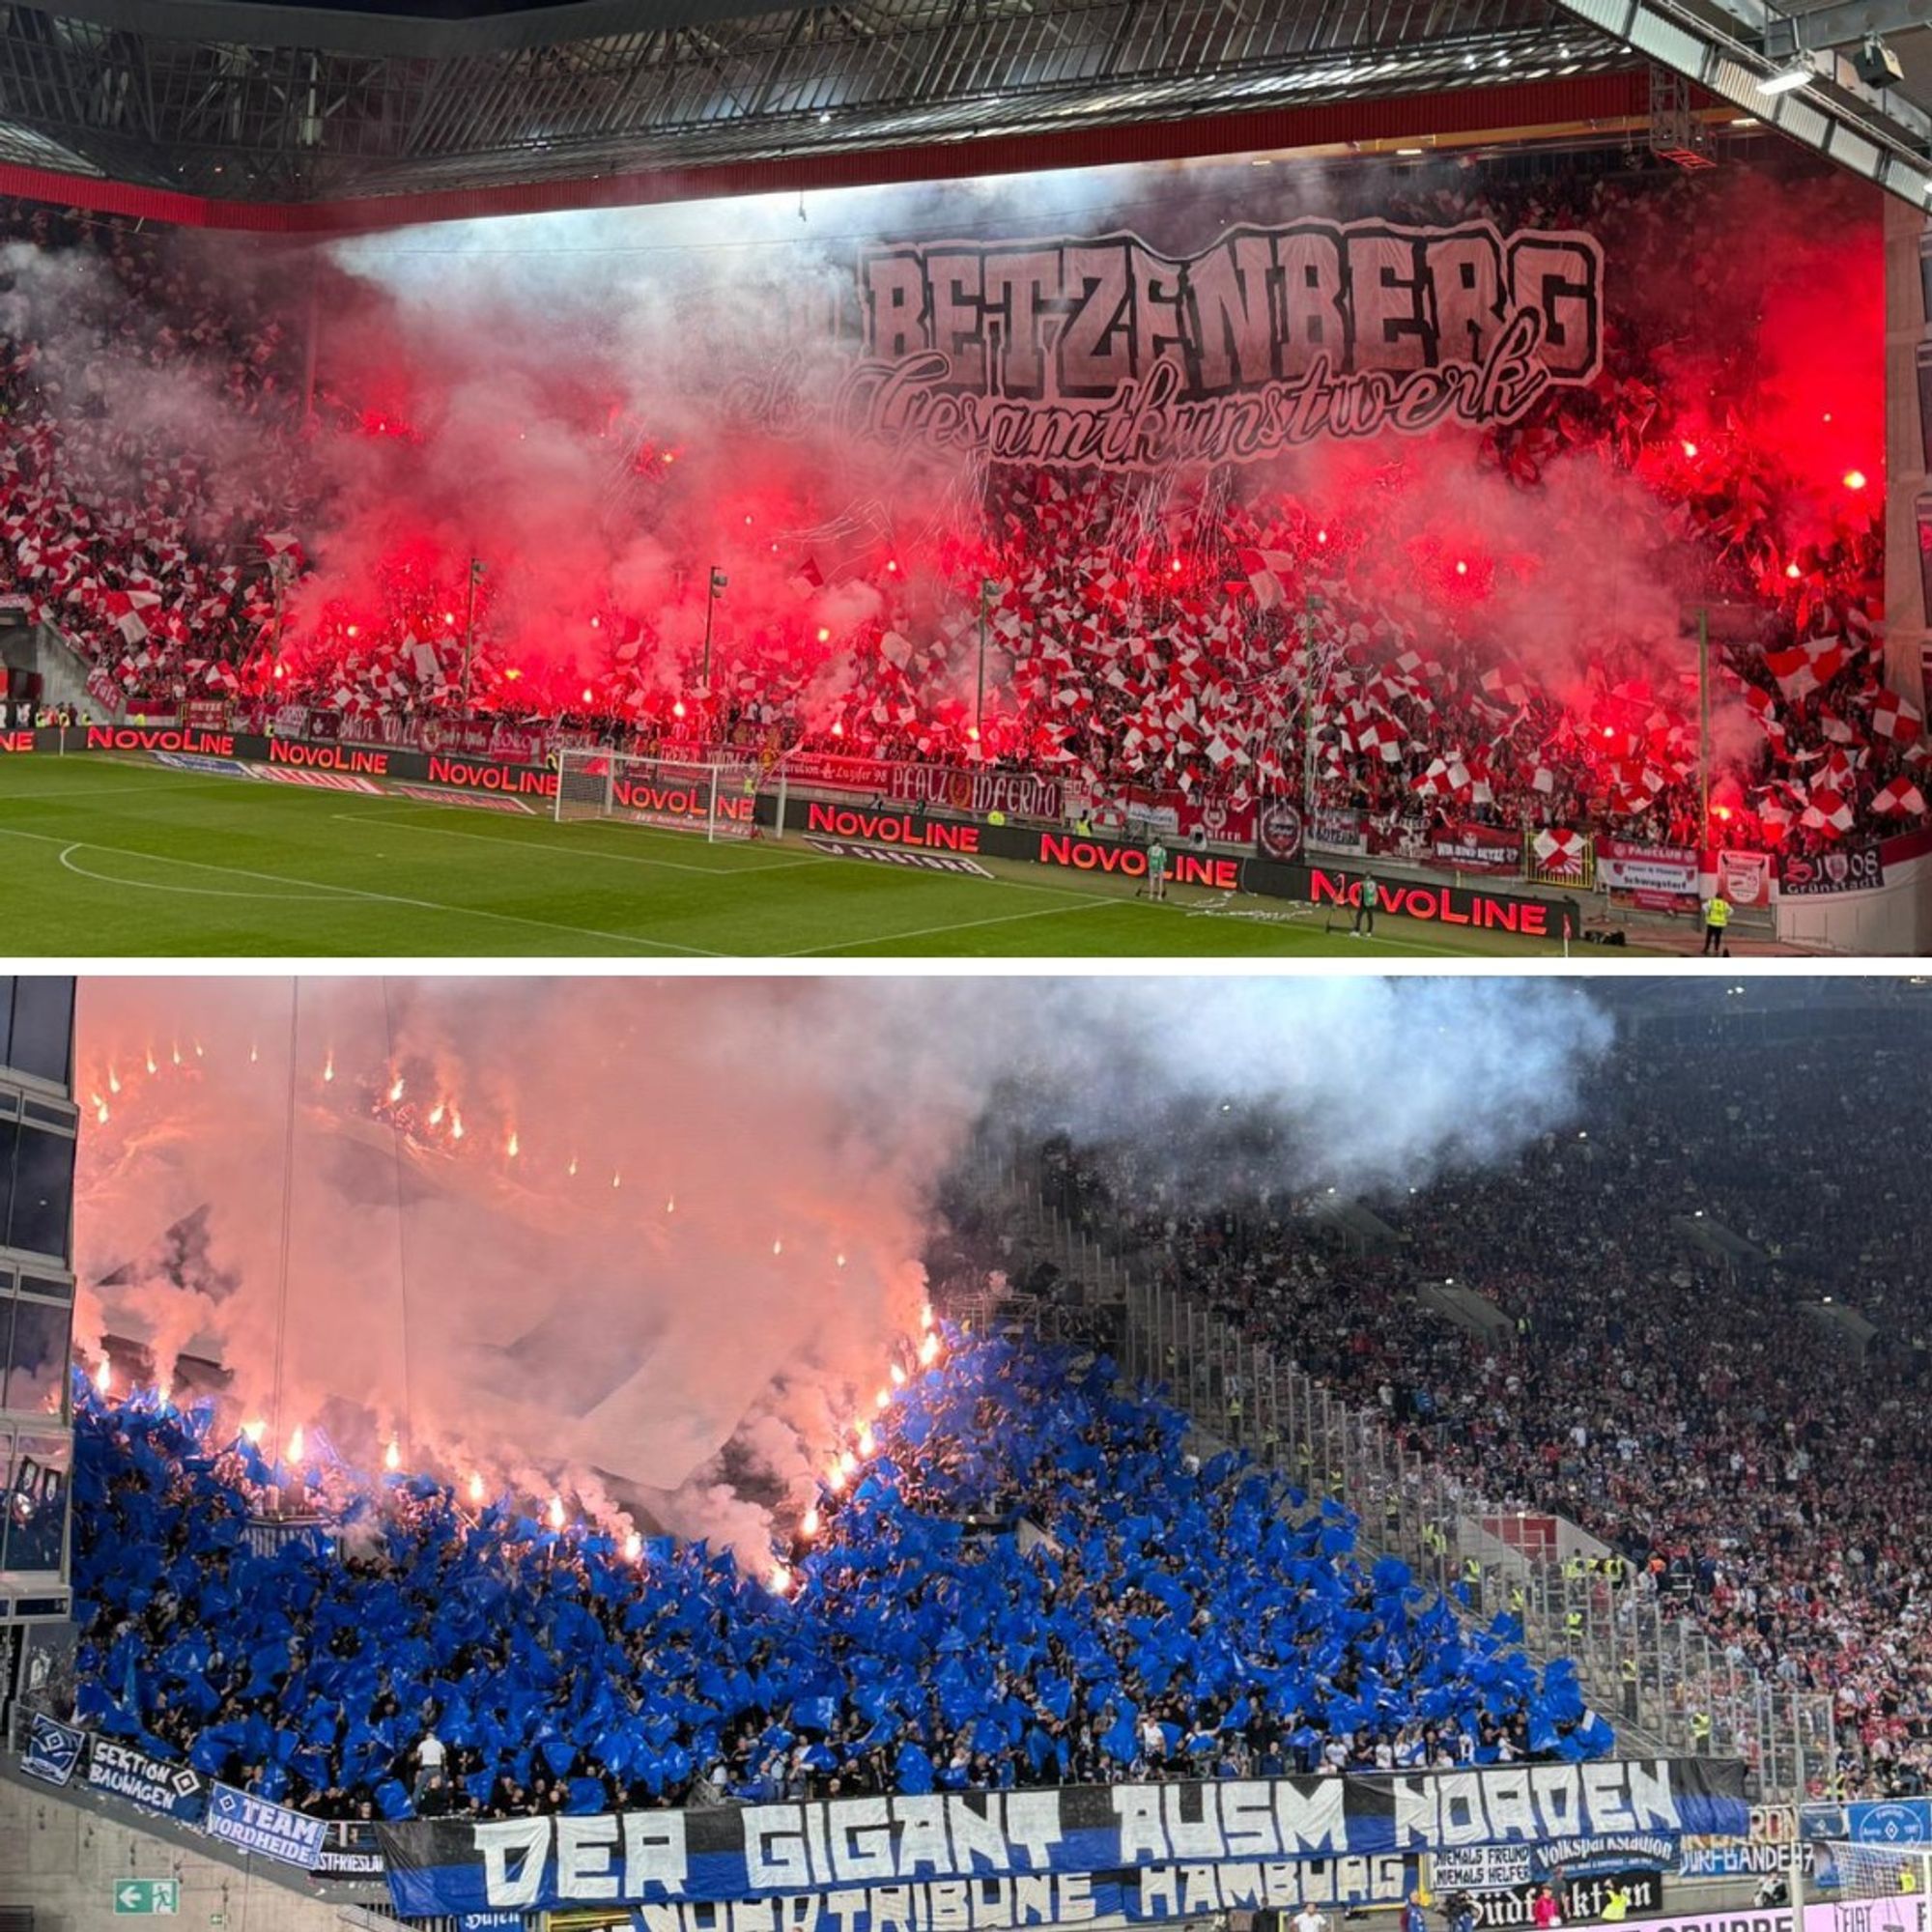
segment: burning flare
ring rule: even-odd
[[[299,1462],[303,1454],[304,1436],[302,1427],[298,1424],[294,1430],[288,1441],[285,1460],[292,1463]]]
[[[385,1449],[384,1459],[385,1470],[393,1473],[399,1469],[401,1462],[401,1454],[398,1440],[391,1438]]]
[[[103,1355],[96,1373],[95,1384],[99,1393],[104,1396],[108,1393],[111,1377],[109,1360]]]
[[[559,1496],[554,1495],[550,1501],[548,1514],[552,1529],[560,1531],[564,1523],[564,1507]]]

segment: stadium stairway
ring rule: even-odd
[[[52,625],[41,623],[32,632],[33,667],[43,676],[42,702],[52,707],[71,702],[81,715],[99,718],[105,712],[118,719],[123,707],[107,707],[87,689],[88,668],[85,662]]]
[[[1609,1554],[1578,1528],[1550,1515],[1557,1538],[1539,1561],[1511,1533],[1525,1521],[1523,1512],[1494,1509],[1442,1469],[1405,1451],[1376,1412],[1354,1409],[1235,1332],[1207,1308],[1158,1287],[1153,1270],[1114,1229],[1072,1225],[1051,1203],[1040,1171],[1024,1149],[978,1149],[980,1184],[1012,1230],[1013,1275],[1025,1280],[1044,1258],[1059,1271],[1049,1296],[1009,1293],[978,1311],[980,1322],[1016,1321],[1055,1341],[1103,1338],[1134,1379],[1164,1380],[1201,1434],[1204,1448],[1236,1445],[1282,1470],[1308,1492],[1335,1494],[1359,1515],[1363,1544],[1406,1561],[1418,1579],[1441,1589],[1466,1622],[1486,1624],[1501,1611],[1522,1620],[1524,1649],[1539,1664],[1569,1656],[1593,1705],[1615,1725],[1619,1756],[1690,1755],[1694,1715],[1711,1716],[1713,1754],[1742,1756],[1751,1770],[1753,1797],[1790,1800],[1836,1761],[1830,1699],[1797,1693],[1728,1666],[1688,1617],[1668,1618],[1660,1603],[1591,1574],[1571,1575],[1555,1553]]]
[[[385,1887],[379,1881],[325,1881],[217,1842],[193,1830],[102,1794],[52,1787],[25,1776],[12,1753],[0,1754],[0,1907],[31,1909],[36,1932],[126,1932],[114,1902],[115,1888],[128,1879],[172,1879],[180,1885],[178,1921],[224,1932],[335,1932],[345,1924],[369,1932],[395,1932]],[[431,1932],[453,1932],[453,1926],[414,1920]]]

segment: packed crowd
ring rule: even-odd
[[[96,692],[138,709],[234,700],[258,724],[291,700],[335,714],[348,734],[449,717],[463,682],[465,594],[477,592],[474,698],[486,709],[652,749],[705,740],[1046,769],[1103,805],[1151,799],[1241,810],[1270,791],[1301,792],[1304,676],[1313,677],[1321,801],[1364,812],[1378,846],[1444,818],[1607,830],[1656,842],[1696,842],[1696,695],[1677,640],[1621,636],[1608,612],[1533,670],[1498,654],[1486,600],[1521,563],[1417,534],[1400,461],[1318,507],[1250,477],[1153,478],[998,468],[957,505],[957,526],[923,538],[862,528],[794,558],[790,608],[733,618],[712,691],[660,611],[607,610],[591,663],[513,662],[514,559],[495,559],[479,585],[440,582],[440,565],[399,545],[359,609],[289,616],[327,507],[327,440],[367,428],[355,396],[300,394],[298,330],[274,303],[288,277],[206,275],[166,233],[14,205],[0,213],[16,243],[74,268],[70,275],[1,275],[0,400],[0,582],[60,627],[94,667]],[[1736,263],[1723,249],[1681,257],[1719,186],[1703,177],[1635,178],[1581,161],[1572,182],[1471,175],[1454,190],[1391,185],[1391,219],[1590,228],[1617,262],[1673,261],[1674,307],[1641,299],[1640,273],[1612,287],[1604,378],[1589,389],[1552,389],[1526,420],[1491,434],[1470,461],[1532,498],[1552,557],[1588,555],[1610,498],[1544,485],[1557,461],[1600,465],[1605,487],[1637,484],[1646,569],[1689,602],[1719,597],[1758,611],[1757,635],[1719,643],[1725,767],[1715,795],[1728,843],[1815,844],[1921,817],[1918,716],[1884,689],[1872,620],[1880,606],[1882,491],[1844,492],[1822,513],[1758,384],[1748,341],[1714,340],[1693,368],[1666,322],[1689,301],[1715,315]],[[241,491],[217,457],[183,441],[176,410],[141,400],[143,370],[198,398],[252,451]],[[981,582],[994,673],[982,737],[975,689]]]
[[[251,301],[239,284],[215,283],[163,231],[26,204],[0,201],[0,588],[57,628],[97,671],[103,703],[118,694],[137,706],[233,695],[276,605],[270,566],[293,502],[299,355],[292,332],[266,290]],[[197,403],[222,418],[230,436],[248,440],[251,478],[284,471],[290,488],[271,495],[257,482],[242,494],[212,451],[193,449],[183,416]]]
[[[1414,1451],[1440,1459],[1492,1505],[1564,1514],[1630,1558],[1635,1582],[1694,1613],[1732,1663],[1834,1696],[1847,1785],[1882,1792],[1919,1789],[1932,1768],[1932,1435],[1926,1401],[1932,1255],[1914,1179],[1929,1023],[1896,1010],[1749,1034],[1745,1017],[1627,1035],[1573,1129],[1542,1140],[1501,1171],[1450,1176],[1374,1206],[1393,1243],[1346,1242],[1311,1211],[1324,1192],[1283,1187],[1284,1150],[1256,1126],[1218,1149],[1212,1209],[1188,1211],[1189,1189],[1139,1145],[1050,1151],[1060,1200],[1092,1228],[1122,1229],[1168,1279],[1353,1402],[1379,1406]],[[1492,1344],[1417,1302],[1418,1287],[1453,1279],[1500,1310],[1514,1343]],[[1731,1263],[1686,1235],[1699,1217],[1745,1238],[1758,1258]],[[1860,1358],[1856,1330],[1833,1328],[1830,1309],[1850,1303],[1879,1329]]]
[[[770,1577],[746,1576],[728,1554],[662,1538],[629,1544],[585,1524],[548,1528],[508,1499],[469,1508],[430,1478],[360,1481],[324,1470],[304,1489],[324,1526],[266,1550],[247,1532],[289,1471],[269,1468],[245,1435],[217,1445],[210,1406],[185,1414],[151,1399],[110,1406],[79,1378],[74,1520],[81,1721],[267,1796],[343,1817],[518,1811],[1058,1782],[1595,1755],[1611,1742],[1562,1663],[1540,1675],[1512,1645],[1509,1626],[1471,1634],[1396,1560],[1362,1561],[1352,1521],[1335,1503],[1312,1506],[1232,1456],[1204,1466],[1183,1453],[1180,1416],[1116,1391],[1106,1359],[956,1336],[951,1358],[911,1375],[848,1485],[825,1487]]]

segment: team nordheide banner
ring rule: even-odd
[[[203,1829],[211,1836],[306,1871],[316,1869],[327,1833],[326,1823],[218,1782],[213,1788]]]
[[[1150,1867],[1292,1863],[1310,1859],[1367,1858],[1619,1833],[1743,1836],[1748,1826],[1742,1763],[1702,1760],[1637,1760],[1523,1765],[1427,1776],[1173,1782],[963,1795],[880,1796],[805,1804],[482,1821],[406,1821],[379,1826],[395,1907],[407,1918],[493,1910],[549,1910],[588,1903],[647,1905],[957,1882],[1124,1872]],[[1018,1923],[1043,1923],[1063,1915],[1050,1888],[1015,1905]]]

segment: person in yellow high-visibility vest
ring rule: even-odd
[[[1719,887],[1704,906],[1705,931],[1702,952],[1704,956],[1724,955],[1724,937],[1731,912],[1731,907]]]

